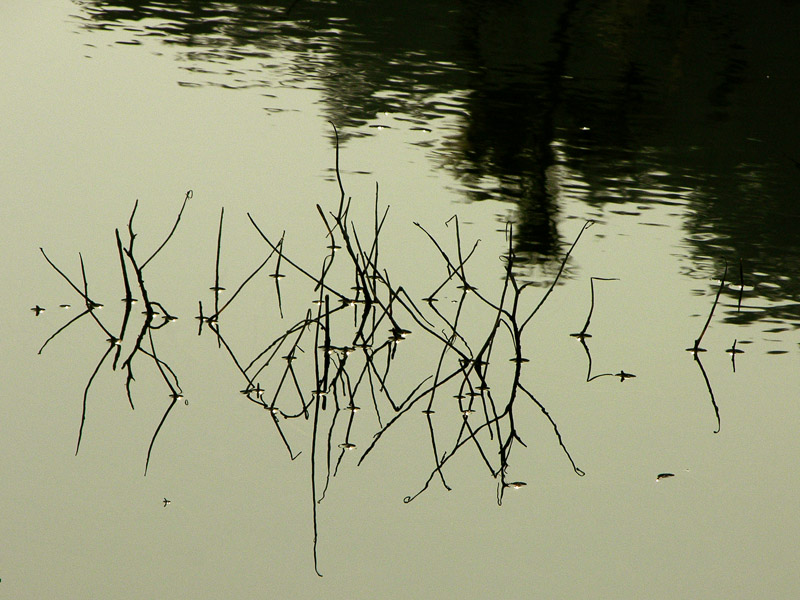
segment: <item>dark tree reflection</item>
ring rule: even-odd
[[[688,215],[684,222],[689,256],[701,266],[723,254],[732,264],[742,257],[763,286],[759,293],[775,301],[800,299],[800,282],[790,276],[800,264],[800,237],[790,225],[799,215],[794,196],[800,186],[800,113],[796,108],[796,83],[800,74],[800,44],[796,44],[800,7],[796,2],[676,2],[563,0],[555,2],[462,0],[370,2],[366,1],[204,2],[177,0],[154,3],[78,1],[81,28],[118,31],[120,44],[159,40],[187,49],[181,58],[194,76],[192,85],[314,88],[322,95],[321,115],[341,125],[341,139],[373,135],[379,115],[394,114],[395,125],[429,132],[425,145],[434,164],[453,173],[467,199],[494,199],[513,203],[518,255],[528,261],[554,263],[564,243],[558,228],[565,203],[575,201],[636,216],[656,204],[679,205]],[[249,58],[262,66],[242,72],[241,63]]]

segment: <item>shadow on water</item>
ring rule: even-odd
[[[578,201],[603,214],[623,214],[649,224],[648,211],[657,206],[675,207],[683,218],[687,253],[704,279],[711,257],[723,256],[732,264],[742,258],[748,266],[759,294],[778,307],[738,314],[736,320],[758,319],[765,315],[798,322],[800,311],[790,305],[800,300],[800,280],[788,276],[800,268],[800,233],[791,224],[800,216],[795,197],[800,185],[800,118],[795,106],[800,54],[793,25],[800,17],[798,3],[704,2],[651,3],[639,0],[616,2],[566,0],[545,3],[444,0],[437,2],[298,1],[277,3],[169,1],[150,3],[78,1],[81,28],[118,31],[118,43],[139,44],[155,40],[181,48],[194,85],[264,89],[265,110],[287,110],[270,106],[270,88],[295,86],[320,92],[323,116],[341,125],[342,144],[352,137],[375,135],[378,125],[428,133],[420,142],[436,165],[453,173],[466,198],[510,201],[516,204],[516,254],[528,262],[556,263],[565,243],[557,227],[566,202]]]

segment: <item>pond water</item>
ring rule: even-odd
[[[114,2],[49,0],[5,3],[0,12],[3,156],[1,176],[3,382],[0,596],[9,598],[276,597],[746,598],[791,597],[800,589],[797,486],[791,477],[800,449],[800,276],[800,110],[800,2],[562,2],[547,3],[458,1]],[[321,292],[314,283],[330,263],[330,226],[339,245]],[[261,352],[291,330],[269,367]],[[343,298],[362,300],[365,286],[375,301],[346,307]],[[133,352],[129,398],[123,361]],[[82,316],[87,298],[103,305]],[[296,361],[277,362],[295,345]]]

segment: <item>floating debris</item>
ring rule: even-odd
[[[620,381],[624,381],[626,379],[631,378],[635,378],[636,376],[635,374],[624,372],[626,371],[622,370],[620,372],[614,375],[615,376],[620,378]]]
[[[684,349],[688,352],[691,352],[695,354],[708,351],[704,348],[696,346],[688,348]]]
[[[510,482],[505,484],[505,487],[509,487],[513,489],[519,489],[527,485],[527,482],[518,481],[516,482]]]
[[[397,342],[404,340],[406,337],[412,333],[411,331],[397,327],[393,327],[390,331],[390,335],[389,340]]]
[[[733,346],[730,348],[725,350],[725,352],[733,355],[734,354],[739,354],[744,353],[744,350],[742,350],[736,347],[737,341],[738,340],[734,340]]]
[[[264,389],[259,386],[261,385],[257,383],[255,386],[250,385],[246,388],[240,391],[241,394],[250,396],[249,395],[254,392],[259,399],[263,395]]]

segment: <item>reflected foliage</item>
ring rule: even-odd
[[[769,317],[800,321],[798,310],[784,301],[800,299],[800,283],[789,275],[800,268],[800,234],[790,225],[800,216],[794,199],[800,182],[800,121],[795,105],[800,53],[793,24],[800,20],[798,3],[706,2],[657,3],[632,0],[617,2],[565,0],[545,3],[464,0],[368,2],[364,0],[259,2],[121,1],[76,0],[81,28],[115,32],[117,43],[138,44],[159,42],[179,47],[189,86],[206,85],[263,90],[266,111],[291,110],[271,103],[270,89],[293,87],[316,90],[323,96],[323,115],[341,125],[343,143],[351,136],[377,135],[382,127],[403,128],[412,142],[426,147],[432,160],[455,175],[465,195],[472,199],[510,200],[516,204],[516,254],[525,261],[557,263],[560,245],[559,214],[567,202],[589,203],[600,221],[611,213],[644,223],[659,222],[658,208],[675,206],[688,212],[685,241],[699,278],[707,277],[710,257],[724,255],[732,262],[742,257],[757,275],[752,283],[773,306],[732,316],[740,321]]]

